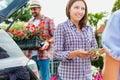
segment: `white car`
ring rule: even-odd
[[[37,66],[35,62],[31,59],[29,59],[25,56],[23,52],[11,37],[7,32],[1,29],[0,30],[0,80],[40,80],[39,77]],[[16,11],[25,5],[29,0],[0,0],[0,23],[7,19]],[[1,2],[6,2],[6,6],[4,8],[4,5],[2,6]],[[24,78],[26,79],[23,79]]]

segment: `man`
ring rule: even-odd
[[[36,27],[40,27],[38,26],[42,23],[44,27],[43,32],[42,30],[43,34],[42,37],[44,41],[44,44],[42,44],[43,46],[38,50],[31,51],[33,55],[34,54],[36,54],[38,55],[31,58],[34,59],[36,62],[37,63],[39,72],[41,76],[42,80],[50,80],[50,70],[49,68],[50,56],[49,56],[52,51],[53,53],[53,43],[52,45],[53,41],[53,31],[55,30],[54,26],[55,27],[53,20],[41,14],[41,8],[42,10],[40,3],[40,1],[38,0],[31,0],[30,3],[30,10],[33,17],[29,20],[28,24],[32,24],[36,26]]]

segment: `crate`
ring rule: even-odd
[[[16,42],[21,49],[24,50],[39,50],[37,49],[43,46],[41,44],[42,42],[38,36],[34,36],[29,39],[24,40],[20,41],[16,41]]]
[[[61,60],[56,60],[52,59],[50,62],[50,69],[51,77],[52,77],[57,74],[59,73],[57,72],[60,61]]]

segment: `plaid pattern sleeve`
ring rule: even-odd
[[[55,54],[56,52],[55,57],[61,60],[66,60],[68,56],[70,51],[68,50],[69,51],[65,50],[64,49],[64,42],[65,44],[64,37],[65,37],[64,32],[64,28],[65,26],[60,25],[58,26],[57,27],[57,28],[55,32],[54,39],[55,37],[54,42],[55,50]]]
[[[54,33],[55,28],[55,24],[54,24],[53,20],[48,17],[45,17],[45,15],[42,19],[43,25],[44,23],[45,31],[44,29],[44,34],[49,35],[47,38],[52,38]],[[39,51],[38,58],[41,59],[45,59],[50,58],[51,54],[53,54],[53,45],[51,44],[49,48],[50,49],[44,50],[41,54],[41,51]]]
[[[98,45],[96,40],[95,35],[92,28],[90,26],[88,30],[89,39],[91,42],[91,46],[95,48],[98,48]],[[91,58],[91,60],[98,60],[99,57],[95,57],[97,58]]]
[[[92,36],[92,38],[91,43],[92,47],[97,48],[98,46],[95,36],[95,35],[92,28],[90,27],[89,26]]]
[[[54,20],[50,20],[48,24],[49,26],[49,34],[53,37],[55,29],[55,25],[53,21]]]

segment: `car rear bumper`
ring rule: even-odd
[[[16,80],[16,79],[25,80],[30,80],[30,77],[29,72],[26,67],[20,66],[17,67],[7,68],[3,70],[0,71],[0,80],[5,80],[3,79],[7,80],[8,79],[9,80],[8,78],[10,78],[10,80]]]

